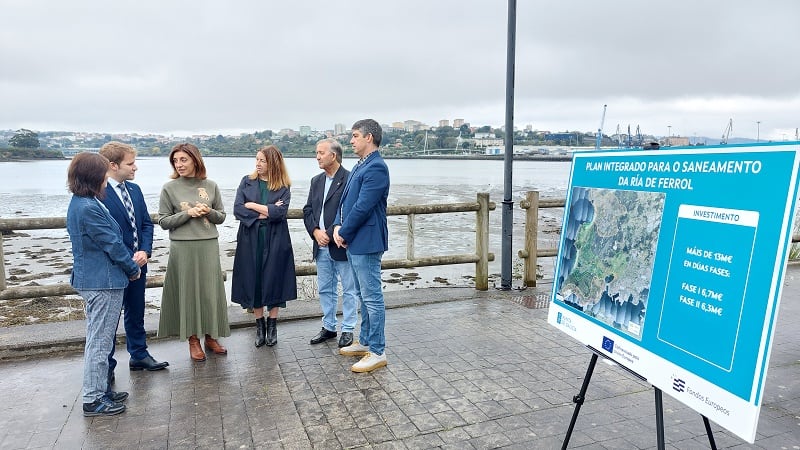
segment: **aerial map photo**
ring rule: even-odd
[[[661,192],[644,192],[574,187],[566,216],[565,234],[561,251],[556,290],[558,299],[567,305],[640,340],[646,313],[654,260],[663,213],[665,194]]]

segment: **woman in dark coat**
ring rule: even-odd
[[[282,154],[273,144],[259,149],[256,156],[256,170],[242,179],[236,193],[233,215],[240,221],[237,237],[237,246],[234,259],[232,283],[232,301],[247,309],[252,309],[256,319],[256,347],[276,345],[277,341],[276,325],[279,308],[286,308],[286,302],[297,298],[296,276],[292,246],[287,220],[290,198],[290,181]],[[264,308],[268,309],[268,316],[265,321]]]

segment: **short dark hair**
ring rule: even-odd
[[[106,180],[106,175],[110,164],[108,159],[104,156],[97,153],[85,152],[81,152],[74,156],[68,168],[68,188],[74,195],[84,197],[93,197],[104,198],[105,192],[103,185]]]
[[[341,144],[337,139],[331,138],[327,138],[321,140],[317,142],[317,146],[324,143],[329,143],[329,150],[336,155],[336,161],[341,164],[342,160],[342,154],[343,150]]]
[[[195,169],[195,177],[198,179],[203,180],[207,178],[206,168],[199,150],[194,144],[188,143],[182,143],[174,146],[170,153],[169,158],[170,164],[173,168],[173,172],[170,178],[175,179],[179,178],[180,176],[175,168],[173,160],[174,154],[180,151],[186,153],[193,161]]]
[[[372,119],[363,119],[354,123],[351,129],[354,131],[359,131],[364,136],[371,134],[373,137],[373,141],[375,145],[379,147],[382,139],[382,129],[379,123]]]

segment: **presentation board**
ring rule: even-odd
[[[754,442],[792,230],[797,195],[800,142],[769,144],[705,146],[636,150],[588,151],[574,154],[548,321],[554,326],[639,375],[658,388],[747,441]]]

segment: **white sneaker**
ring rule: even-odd
[[[368,352],[360,361],[354,364],[350,369],[354,372],[362,373],[366,372],[370,372],[374,370],[387,365],[387,361],[386,354],[378,355]]]
[[[369,354],[369,347],[362,345],[357,341],[351,345],[345,347],[339,348],[339,354],[346,356],[363,356]]]

